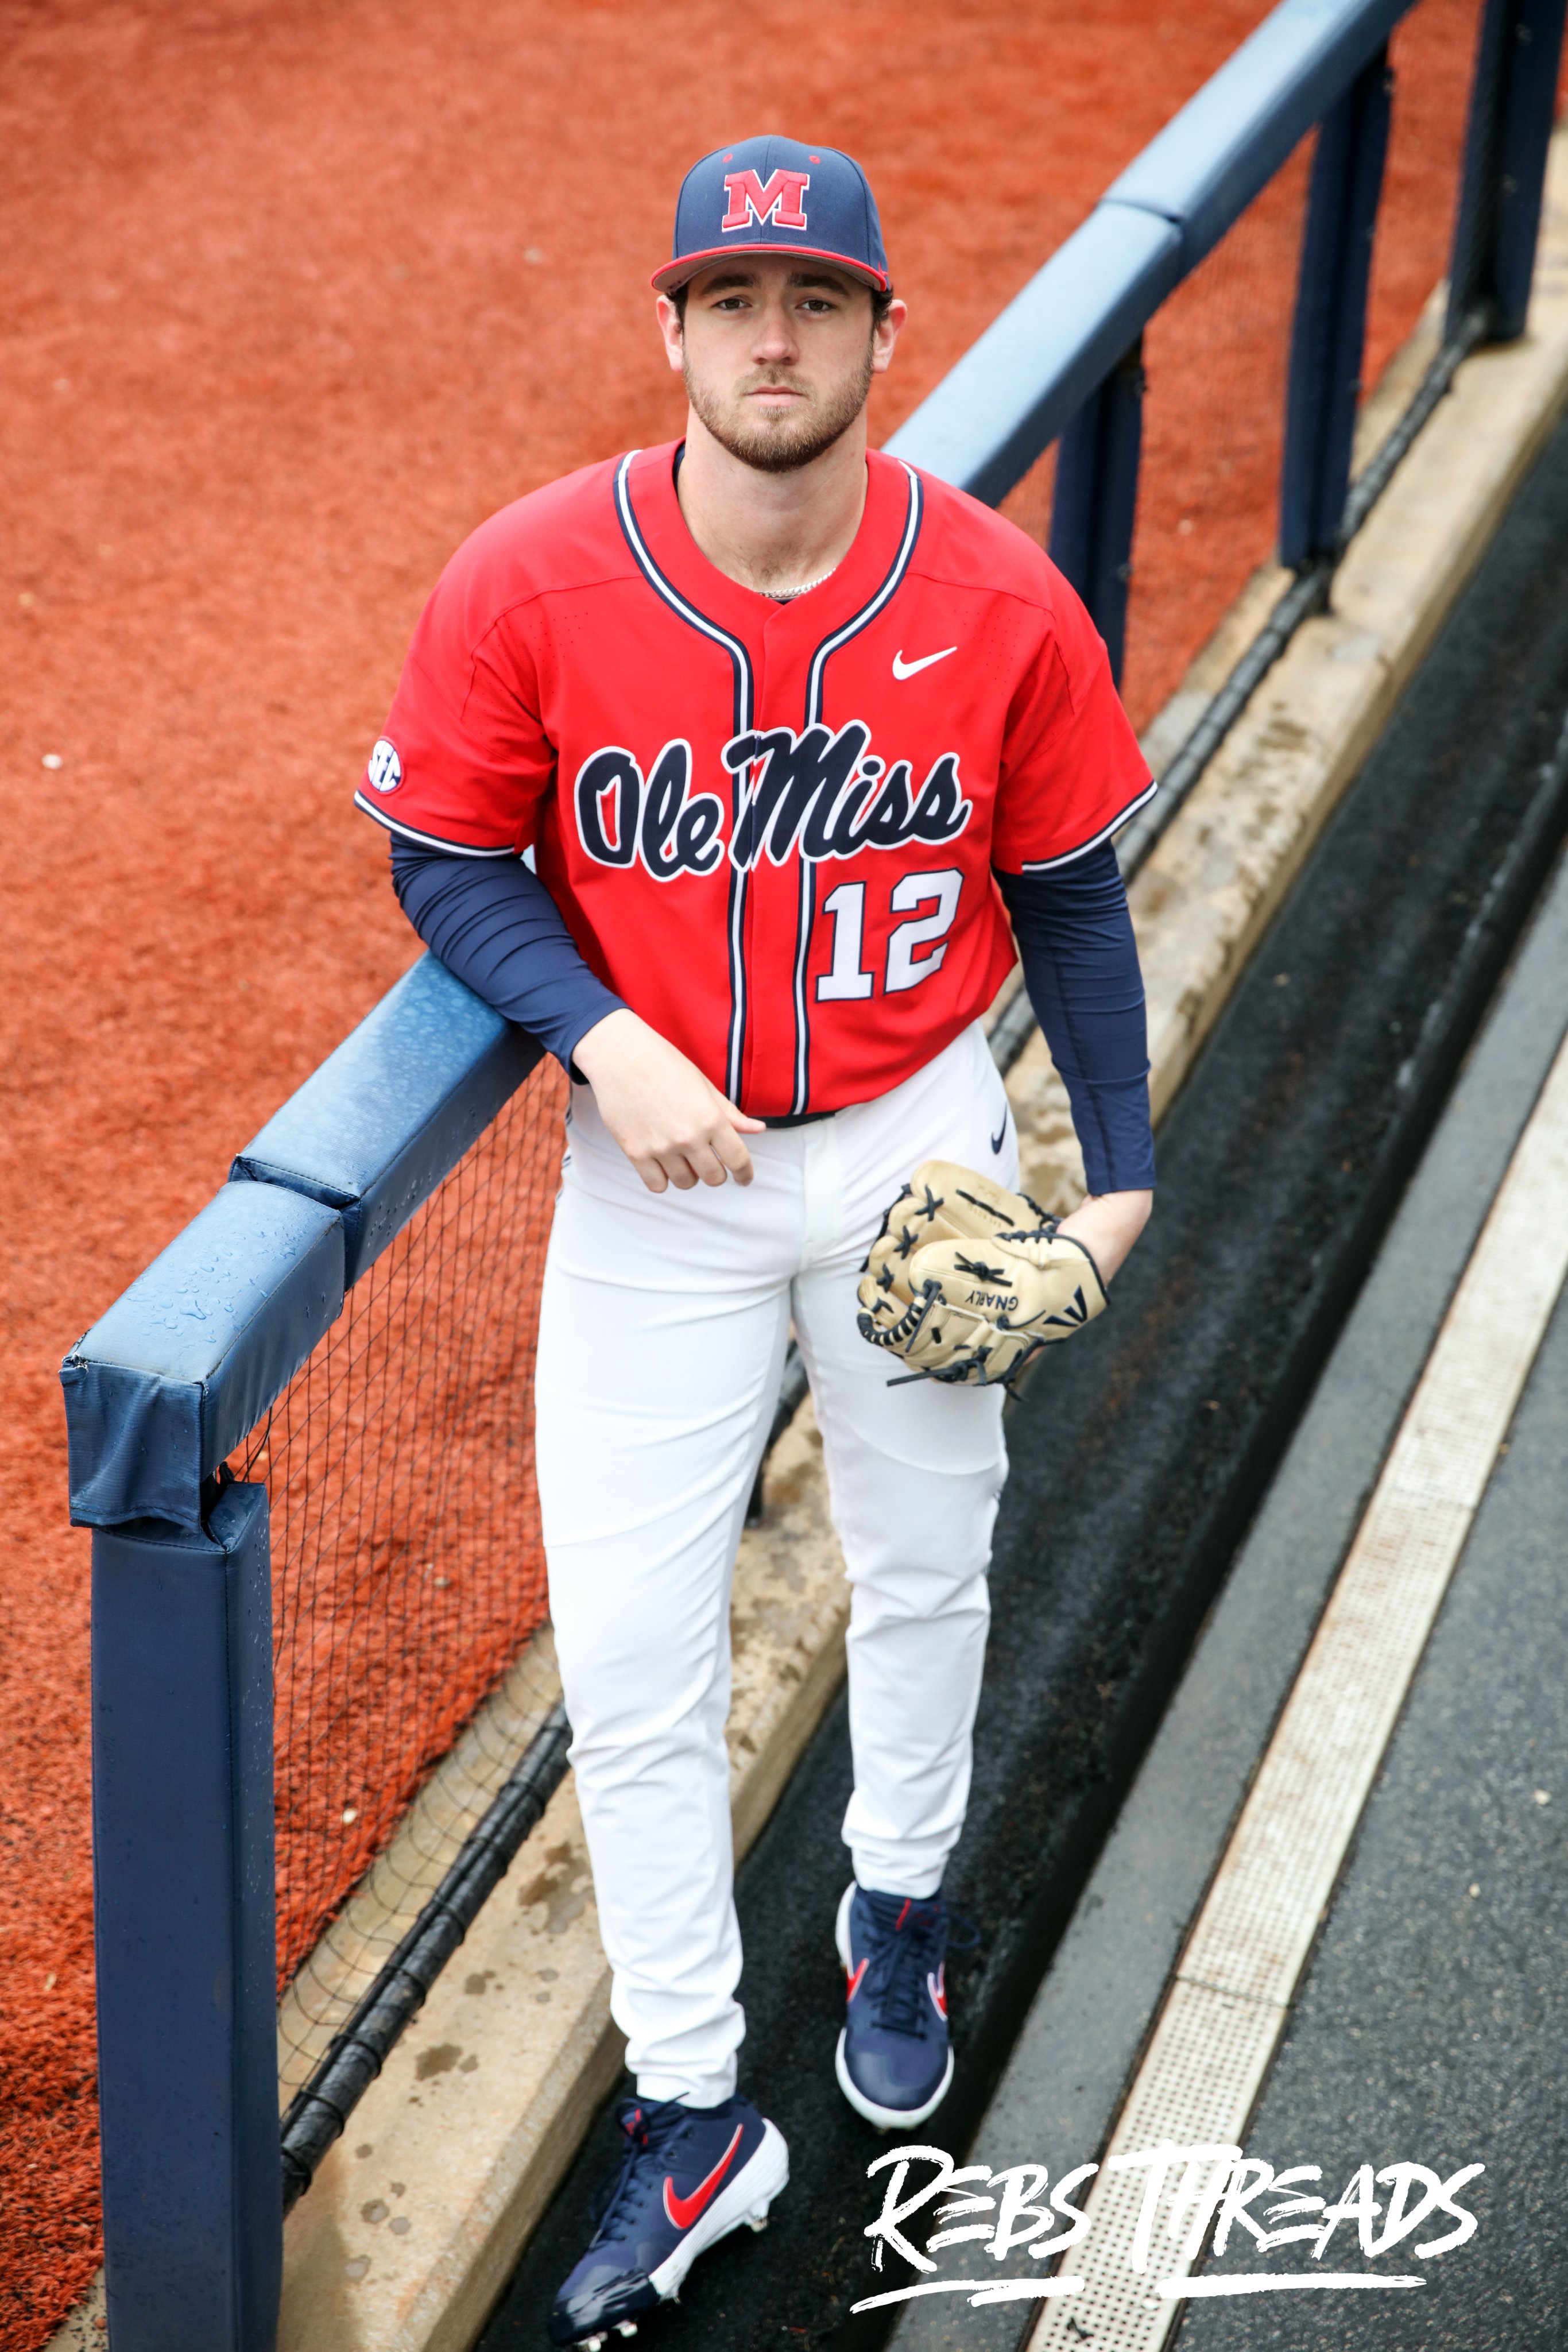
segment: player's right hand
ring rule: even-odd
[[[739,1111],[686,1056],[632,1012],[623,1007],[606,1016],[578,1042],[572,1059],[592,1089],[601,1117],[651,1192],[722,1184],[728,1176],[743,1185],[752,1181],[753,1165],[743,1137],[762,1131],[764,1123]]]

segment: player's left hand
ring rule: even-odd
[[[1146,1216],[1148,1195],[1107,1195],[1082,1204],[1071,1220],[1058,1222],[1030,1199],[953,1162],[925,1162],[890,1209],[866,1263],[859,1290],[861,1332],[869,1341],[903,1358],[912,1377],[988,1386],[1009,1381],[1040,1348],[1071,1337],[1104,1309],[1107,1279],[1089,1242],[1092,1235],[1119,1266]]]

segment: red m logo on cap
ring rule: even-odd
[[[744,229],[753,220],[760,229],[772,218],[778,226],[804,230],[809,224],[801,200],[810,182],[810,173],[777,169],[764,186],[753,170],[727,173],[725,181],[729,207],[720,225],[723,231]]]

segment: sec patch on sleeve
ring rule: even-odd
[[[384,794],[394,791],[402,780],[402,763],[396,746],[384,735],[376,741],[369,761],[366,774],[367,781],[372,789]]]

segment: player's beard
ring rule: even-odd
[[[693,409],[709,434],[735,458],[760,472],[783,473],[807,467],[831,446],[854,422],[865,406],[873,376],[873,350],[869,340],[862,364],[854,377],[843,384],[831,403],[821,406],[814,397],[803,398],[781,410],[755,410],[747,407],[745,395],[766,385],[793,383],[789,370],[760,370],[737,390],[732,407],[721,407],[712,393],[695,377],[688,362],[684,372],[686,391]]]

